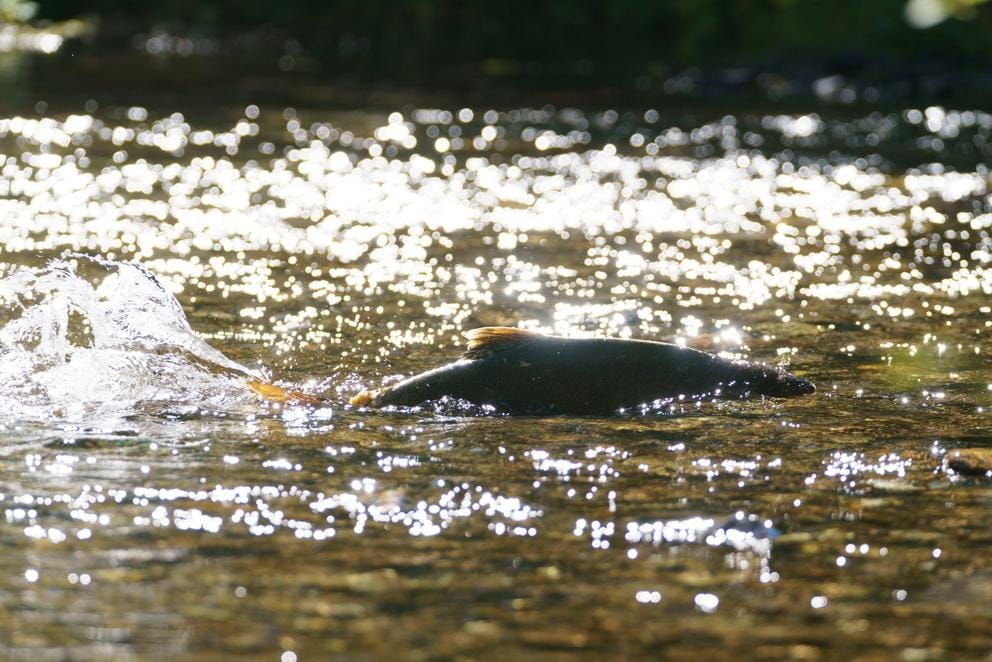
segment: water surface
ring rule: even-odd
[[[947,470],[943,456],[957,447],[991,447],[992,199],[988,167],[992,114],[930,105],[860,113],[841,107],[790,113],[662,108],[397,107],[380,112],[228,104],[188,119],[180,101],[167,108],[90,103],[69,112],[10,112],[0,118],[0,528],[0,654],[17,659],[202,658],[450,657],[705,656],[729,650],[756,657],[975,658],[992,649],[990,482]],[[448,407],[396,412],[357,411],[346,404],[353,393],[455,358],[467,329],[493,323],[564,334],[661,339],[787,367],[819,385],[815,396],[792,400],[680,402],[611,418],[513,418]],[[262,403],[242,387],[252,375],[327,399],[322,408]]]

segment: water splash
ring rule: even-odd
[[[220,410],[237,409],[255,401],[244,387],[245,378],[259,376],[207,344],[193,331],[178,301],[150,271],[138,264],[117,262],[74,254],[66,259],[53,260],[43,269],[17,267],[0,277],[0,420],[49,419],[83,420],[102,415],[134,413],[137,406],[160,402],[168,407],[187,405]]]

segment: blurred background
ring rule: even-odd
[[[457,91],[459,99],[514,100],[536,89],[560,97],[623,102],[678,94],[718,101],[743,97],[785,100],[807,97],[828,101],[874,103],[896,98],[982,99],[992,93],[992,5],[982,0],[687,0],[622,0],[606,3],[553,0],[542,2],[507,1],[361,0],[274,2],[267,0],[177,0],[138,4],[124,0],[5,0],[0,3],[0,20],[7,21],[3,51],[12,51],[14,24],[56,35],[63,43],[41,43],[40,50],[57,51],[59,72],[71,68],[83,76],[82,87],[101,80],[106,88],[172,83],[171,88],[217,80],[238,80],[224,92],[257,99],[261,91],[292,92],[257,82],[267,74],[283,74],[286,81],[312,78],[360,87],[363,104],[377,83],[386,87],[378,93],[394,96],[408,86],[423,94]]]

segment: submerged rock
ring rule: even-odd
[[[948,452],[945,458],[946,467],[954,471],[962,474],[992,476],[992,449],[984,448],[967,448],[958,449]]]

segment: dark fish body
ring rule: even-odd
[[[414,406],[448,397],[497,408],[508,413],[610,414],[620,409],[669,398],[740,397],[755,395],[787,397],[813,393],[815,385],[780,368],[748,362],[730,360],[696,350],[660,342],[617,339],[570,339],[499,327],[489,327],[469,332],[469,350],[461,360],[415,376],[373,393],[364,392],[352,399],[353,404],[377,406]]]

